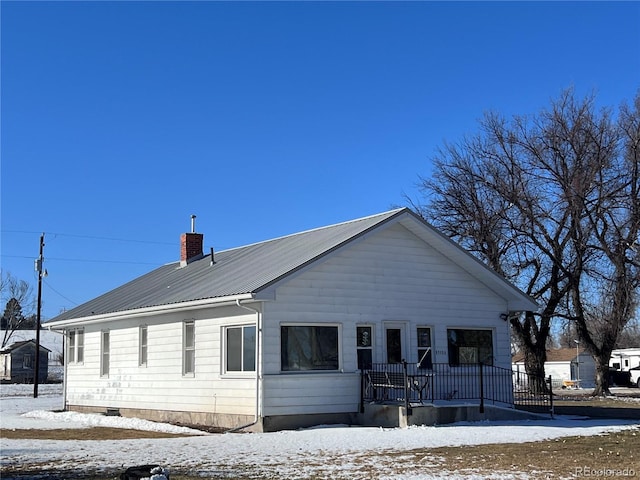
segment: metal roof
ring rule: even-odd
[[[395,217],[410,211],[402,208],[367,217],[215,253],[213,266],[209,254],[182,267],[179,261],[165,265],[81,305],[56,316],[51,322],[82,318],[200,300],[221,298],[245,294],[255,294],[290,274]]]

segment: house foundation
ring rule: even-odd
[[[371,426],[389,428],[405,428],[409,426],[432,425],[440,425],[461,422],[475,422],[489,420],[495,421],[548,419],[549,415],[540,414],[492,405],[483,407],[485,412],[481,412],[478,404],[443,405],[423,405],[411,407],[409,416],[404,404],[380,404],[372,403],[364,405],[363,413],[348,413],[268,416],[261,418],[256,422],[254,416],[212,413],[141,409],[80,406],[68,406],[67,410],[85,413],[100,413],[105,415],[144,419],[159,422],[205,429],[217,429],[221,431],[268,432],[306,428],[322,425],[332,425]]]
[[[372,404],[364,404],[364,411],[360,414],[359,424],[366,426],[379,426],[389,428],[425,425],[440,425],[461,422],[475,422],[488,420],[495,421],[549,419],[549,415],[540,414],[492,405],[484,407],[484,412],[480,411],[479,405],[475,404],[443,405],[423,405],[410,407],[410,412],[408,416],[405,405],[395,404]]]

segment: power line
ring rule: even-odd
[[[135,243],[145,244],[166,245],[175,245],[175,243],[169,242],[164,242],[152,241],[133,239],[127,239],[108,237],[75,234],[71,234],[55,232],[45,232],[49,235],[65,237],[79,238],[97,240],[116,241],[120,242]],[[0,230],[0,233],[9,233],[32,234],[41,234],[42,232],[29,231],[15,230]]]
[[[58,291],[54,288],[45,280],[44,282],[47,287],[61,297],[74,305],[78,306],[78,303],[70,299]]]
[[[81,262],[88,263],[97,263],[120,264],[145,265],[154,266],[160,266],[164,263],[153,262],[148,262],[126,261],[114,260],[84,259],[65,258],[55,257],[47,257],[46,260],[49,261]],[[15,255],[6,255],[2,254],[1,257],[8,258],[14,258],[33,259],[33,256]]]

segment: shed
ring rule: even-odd
[[[595,376],[596,372],[595,363],[593,357],[586,351],[573,348],[562,348],[560,349],[551,349],[547,351],[547,359],[545,363],[545,374],[552,377],[554,388],[571,387],[591,388],[595,386]],[[513,356],[513,366],[514,372],[525,372],[524,356],[521,352]]]
[[[2,375],[0,379],[4,382],[13,383],[33,383],[35,376],[36,340],[27,340],[14,343],[0,351],[0,364]],[[48,375],[48,355],[51,350],[41,345],[40,346],[38,381],[42,383],[46,382]]]
[[[54,318],[47,326],[65,333],[66,351],[65,393],[66,409],[85,411],[117,411],[124,415],[182,423],[266,431],[326,423],[362,423],[363,372],[377,365],[389,366],[430,364],[442,366],[443,378],[483,364],[511,373],[509,325],[505,318],[513,313],[537,308],[536,302],[489,269],[410,210],[403,208],[228,250],[204,254],[203,235],[193,230],[180,236],[180,260],[161,267]],[[469,390],[478,391],[475,378],[469,380]]]

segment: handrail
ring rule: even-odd
[[[517,382],[511,369],[485,364],[472,364],[450,365],[446,363],[434,363],[427,368],[420,368],[420,364],[404,362],[395,364],[375,363],[368,369],[362,370],[361,393],[361,409],[365,402],[402,403],[410,414],[412,406],[426,404],[457,401],[478,403],[482,412],[486,403],[516,408],[528,407],[552,411],[551,389],[541,391],[534,386],[540,383],[530,378],[524,379],[519,372]],[[374,378],[380,378],[381,374],[403,376],[403,381],[376,382]],[[544,384],[551,380],[543,379]]]

